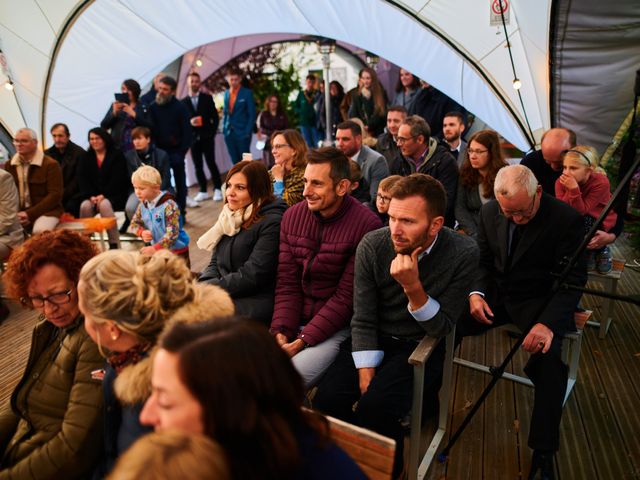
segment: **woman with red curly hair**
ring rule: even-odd
[[[93,374],[102,367],[103,361],[97,347],[85,331],[83,318],[79,312],[77,286],[81,267],[98,252],[89,240],[73,232],[58,229],[33,236],[11,254],[3,279],[9,296],[19,301],[25,306],[40,312],[39,320],[34,329],[28,362],[23,376],[12,395],[10,404],[0,410],[0,480],[11,478],[29,479],[42,478],[83,478],[90,474],[102,449],[102,388],[100,380],[93,378]]]

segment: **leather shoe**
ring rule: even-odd
[[[554,480],[554,452],[535,450],[533,454],[531,468],[528,478],[528,480]]]

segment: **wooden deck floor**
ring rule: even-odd
[[[640,381],[640,329],[636,328],[640,308],[616,302],[614,320],[606,339],[599,339],[597,329],[587,327],[584,336],[578,381],[565,406],[561,430],[561,449],[556,458],[558,479],[640,479]],[[435,464],[428,473],[428,479],[510,479],[525,478],[529,468],[530,452],[526,446],[533,395],[532,388],[501,380],[451,452],[447,464]],[[12,304],[12,314],[0,327],[0,406],[5,403],[22,372],[28,351],[35,315]],[[482,373],[456,366],[454,372],[456,382],[454,395],[450,406],[452,431],[462,420],[488,381],[488,377]],[[496,331],[483,336],[464,340],[461,357],[492,364],[499,364],[513,342],[504,332]],[[196,249],[195,240],[215,222],[221,204],[208,201],[201,208],[189,209],[187,229],[192,239],[191,261],[193,271],[200,271],[208,262],[210,254]],[[618,294],[640,293],[640,269],[626,268],[619,285]],[[595,319],[600,319],[602,300],[587,295],[583,301],[585,307],[593,309]],[[615,245],[616,256],[630,261],[634,258],[624,238]],[[526,357],[520,352],[513,362],[515,370],[521,369]],[[124,244],[123,248],[136,248],[136,244]]]

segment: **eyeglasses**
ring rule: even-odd
[[[286,144],[275,144],[272,146],[272,150],[279,150],[286,147],[290,147],[290,145]]]
[[[397,138],[396,136],[396,143],[399,145],[401,145],[408,141],[416,138],[418,136],[412,136],[408,138],[398,136]]]
[[[477,154],[479,155],[488,152],[488,149],[474,149],[468,148],[467,151],[469,155],[473,154]]]
[[[21,297],[20,300],[24,305],[30,305],[36,308],[44,308],[45,302],[49,302],[52,305],[58,306],[69,303],[72,291],[70,288],[67,292],[56,292],[46,297],[37,296],[33,297]]]
[[[391,199],[392,198],[378,193],[376,196],[377,200],[384,204],[389,203]]]
[[[514,217],[529,218],[532,216],[533,210],[534,209],[536,194],[532,198],[530,206],[524,210],[516,210],[514,211],[506,210],[501,207],[501,211],[504,216],[508,218]]]

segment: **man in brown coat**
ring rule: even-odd
[[[5,166],[6,170],[12,175],[18,188],[19,196],[19,205],[18,218],[22,226],[27,230],[31,229],[33,233],[38,233],[55,228],[63,211],[62,203],[63,191],[62,171],[57,161],[45,155],[38,148],[38,142],[36,132],[26,127],[17,131],[14,140],[17,152]]]

